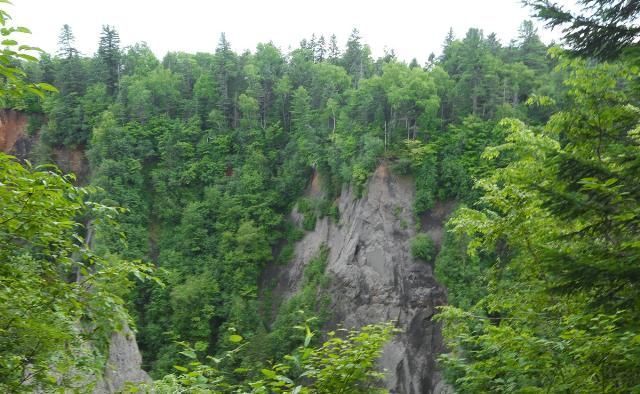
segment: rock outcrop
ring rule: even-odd
[[[31,140],[26,132],[29,120],[27,115],[21,112],[9,109],[0,109],[0,151],[13,154],[19,157],[27,155],[31,149]]]
[[[108,394],[120,392],[124,387],[127,382],[136,383],[150,382],[151,380],[147,373],[141,369],[142,358],[133,332],[126,326],[122,331],[113,333],[111,339],[109,347],[109,355],[102,379],[98,382],[93,394]]]
[[[0,109],[0,151],[10,154],[21,160],[32,159],[32,152],[39,142],[39,131],[29,135],[27,131],[29,123],[29,114],[11,109]],[[83,146],[78,147],[59,147],[51,149],[49,154],[51,161],[57,165],[63,173],[74,173],[76,176],[76,185],[86,185],[89,180],[90,167]]]
[[[337,224],[327,217],[319,220],[314,231],[310,232],[297,244],[293,261],[285,268],[276,268],[268,275],[278,283],[274,293],[287,297],[295,293],[300,286],[305,265],[316,255],[321,245],[326,244],[330,249],[326,271],[330,279],[330,288],[332,317],[327,329],[337,325],[353,327],[394,319],[403,332],[385,347],[380,363],[386,371],[385,384],[391,393],[413,394],[446,392],[447,388],[442,382],[435,359],[443,350],[440,325],[432,320],[438,306],[446,303],[446,293],[443,287],[435,281],[431,265],[414,259],[410,252],[410,243],[420,225],[415,222],[413,208],[415,190],[412,179],[393,175],[384,164],[375,171],[362,198],[357,198],[352,188],[344,189],[338,200],[340,218]],[[428,234],[438,235],[451,206],[440,204],[440,212],[432,216],[441,219],[428,221]]]

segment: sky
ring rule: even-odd
[[[451,27],[457,37],[463,37],[468,27],[482,28],[486,34],[495,32],[504,45],[516,37],[519,24],[529,17],[530,10],[523,8],[519,0],[306,0],[177,0],[13,0],[13,5],[5,7],[16,24],[31,28],[32,36],[19,41],[37,46],[52,54],[56,51],[58,34],[63,23],[69,24],[76,37],[76,46],[85,56],[95,53],[102,24],[114,25],[120,34],[122,47],[144,40],[160,59],[169,51],[202,52],[214,52],[220,33],[224,32],[236,51],[253,50],[257,43],[271,41],[283,51],[297,47],[301,39],[310,37],[312,33],[337,36],[339,44],[343,47],[353,27],[360,31],[365,43],[369,44],[375,57],[383,55],[386,49],[393,49],[400,60],[409,61],[415,57],[422,64],[431,52],[439,53],[446,34]],[[547,31],[537,22],[542,39],[546,42],[558,39],[560,33]]]

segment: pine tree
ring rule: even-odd
[[[546,61],[545,60],[547,48],[546,47],[539,37],[536,29],[531,21],[524,21],[520,26],[518,40],[518,51],[520,60],[528,67],[538,71],[542,70],[545,66]]]
[[[313,33],[309,42],[309,47],[308,47],[311,51],[313,57],[313,61],[315,61],[315,55],[317,51],[317,41],[315,33]]]
[[[443,46],[443,47],[447,47],[453,43],[455,41],[455,37],[454,32],[452,27],[451,27],[448,32],[445,38],[445,40]]]
[[[325,60],[327,50],[326,47],[326,42],[324,36],[325,35],[321,35],[317,42],[316,47],[315,58],[316,62],[321,62]]]
[[[64,59],[70,59],[78,55],[79,53],[75,46],[75,37],[72,31],[70,26],[68,24],[64,24],[59,35],[58,42],[58,56]]]
[[[216,49],[214,63],[214,69],[216,84],[219,90],[218,95],[218,109],[220,113],[226,120],[227,126],[234,126],[237,122],[237,114],[234,105],[233,94],[233,83],[238,72],[236,54],[232,51],[230,42],[226,38],[225,33],[221,33],[218,45]]]
[[[439,58],[440,62],[443,63],[447,61],[447,60],[450,56],[449,51],[452,45],[455,41],[455,36],[453,30],[453,28],[450,28],[448,32],[442,45],[442,53]]]
[[[120,74],[121,61],[120,42],[119,34],[114,27],[107,25],[103,25],[99,43],[97,58],[102,79],[105,83],[107,87],[107,93],[112,96],[117,92]]]
[[[637,20],[640,15],[640,2],[628,0],[578,0],[577,2],[581,9],[579,13],[575,13],[559,5],[548,0],[523,0],[523,3],[530,6],[534,9],[536,17],[546,22],[546,26],[550,28],[563,27],[564,40],[572,49],[573,53],[579,56],[589,56],[605,60],[617,58],[623,51],[633,48],[638,49],[640,45],[640,25]]]
[[[367,54],[365,48],[361,42],[361,37],[359,31],[355,28],[354,28],[347,42],[346,49],[342,59],[343,66],[352,77],[353,77],[355,86],[357,87],[360,80],[365,77],[364,72],[365,62]]]
[[[340,51],[337,43],[337,39],[335,34],[332,34],[330,38],[328,53],[328,58],[331,63],[336,64],[340,55]]]
[[[492,33],[487,36],[486,43],[486,45],[491,53],[494,55],[497,55],[501,48],[501,45],[497,36],[496,33]]]

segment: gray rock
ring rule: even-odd
[[[102,379],[97,384],[93,394],[109,394],[118,392],[124,387],[127,382],[136,383],[147,383],[152,381],[146,372],[141,369],[142,360],[134,334],[127,326],[122,331],[113,333],[109,348],[109,356]]]
[[[275,267],[266,273],[277,284],[273,293],[287,299],[300,288],[304,267],[317,253],[322,244],[326,244],[330,249],[326,272],[330,279],[328,292],[331,296],[332,319],[326,324],[328,329],[339,325],[350,328],[394,319],[403,332],[386,345],[379,363],[386,371],[385,384],[391,393],[415,394],[424,393],[445,393],[448,388],[443,383],[436,365],[436,358],[443,350],[440,325],[432,320],[437,307],[446,303],[446,291],[434,279],[432,266],[413,259],[410,253],[410,243],[416,232],[413,208],[415,191],[412,179],[391,174],[384,163],[376,170],[363,197],[358,199],[353,188],[345,188],[338,200],[340,219],[337,224],[326,218],[317,221],[315,230],[309,233],[297,244],[293,261],[287,267]],[[442,228],[445,215],[437,215],[442,217],[439,223],[432,221],[429,229],[436,235],[438,224]]]

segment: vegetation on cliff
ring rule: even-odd
[[[292,244],[322,216],[340,217],[333,201],[347,183],[362,195],[370,173],[384,159],[397,174],[412,175],[416,182],[415,215],[426,213],[437,200],[456,200],[460,205],[440,246],[423,233],[412,242],[413,256],[431,264],[449,292],[451,305],[440,314],[450,352],[441,359],[448,381],[460,392],[632,392],[640,387],[638,263],[639,134],[637,28],[634,23],[640,10],[630,2],[582,0],[584,15],[572,14],[546,1],[528,1],[551,26],[566,26],[567,51],[543,45],[531,22],[523,22],[517,39],[506,45],[474,28],[458,39],[451,32],[444,41],[441,55],[424,65],[400,62],[391,52],[375,60],[355,29],[342,51],[333,39],[312,38],[286,54],[271,43],[259,44],[254,52],[234,53],[224,33],[213,53],[169,53],[160,61],[143,42],[121,49],[117,30],[105,25],[94,57],[79,55],[70,25],[62,27],[58,54],[33,57],[8,36],[0,53],[3,104],[32,114],[32,128],[40,137],[33,160],[47,163],[56,149],[68,147],[85,151],[91,165],[90,188],[74,187],[70,177],[0,155],[0,255],[3,264],[0,270],[0,388],[10,391],[78,385],[63,378],[101,367],[107,335],[132,315],[146,367],[158,380],[157,391],[371,392],[378,376],[373,363],[392,331],[388,325],[370,327],[320,343],[320,323],[309,315],[323,315],[324,251],[307,271],[303,291],[280,308],[273,324],[271,299],[258,296],[259,277],[267,265],[287,263]],[[323,201],[301,199],[313,172],[323,179]],[[304,218],[300,229],[287,219],[295,204]],[[134,283],[133,277],[150,278],[151,268],[136,261],[150,261],[155,280]],[[27,30],[5,27],[3,36]],[[9,16],[1,11],[0,22],[6,24]]]

